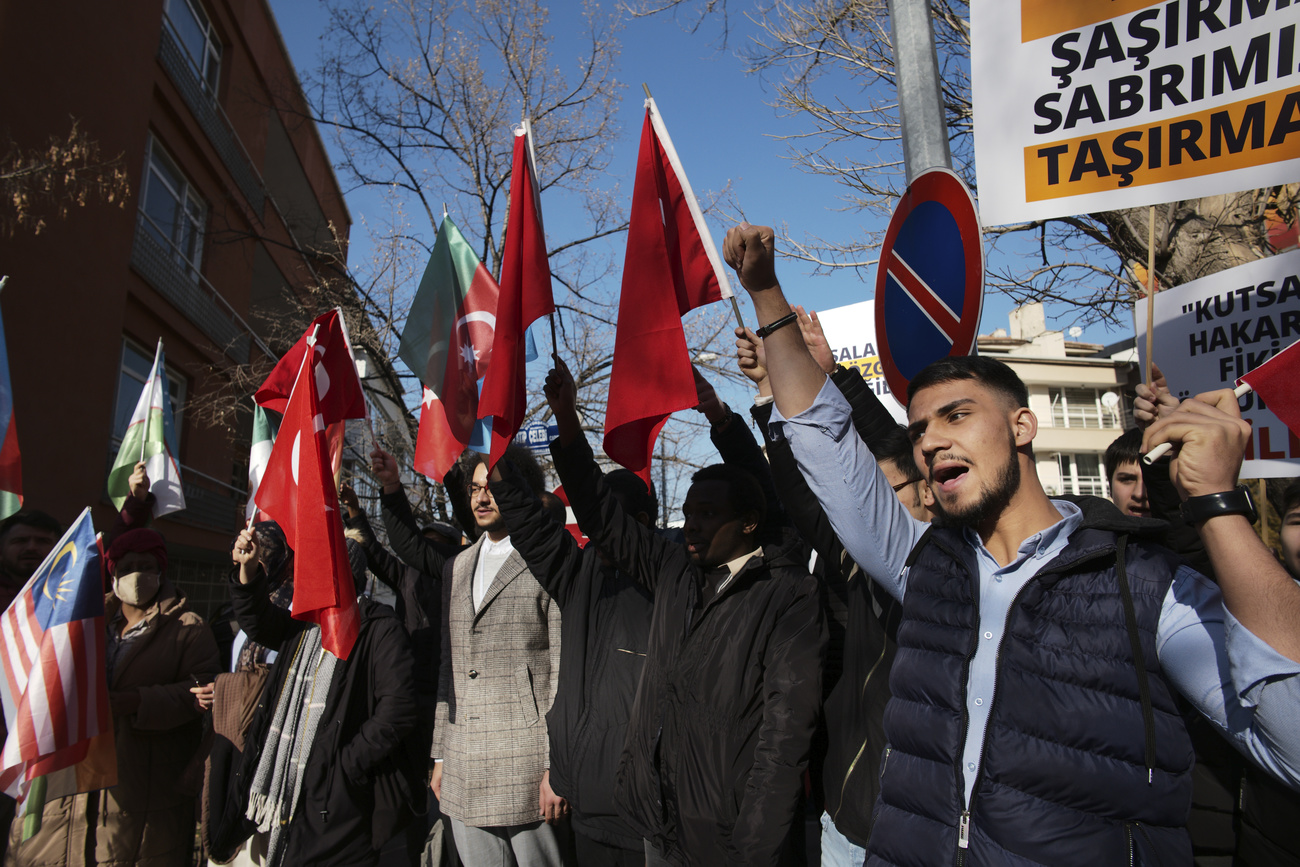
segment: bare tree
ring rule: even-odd
[[[372,262],[346,272],[368,322],[352,332],[372,336],[374,358],[394,359],[404,320],[432,243],[433,230],[447,209],[490,271],[500,274],[513,145],[510,129],[523,115],[532,119],[543,206],[547,213],[552,274],[555,282],[557,343],[575,373],[587,428],[599,431],[604,414],[618,306],[617,237],[628,226],[617,190],[606,187],[610,150],[619,132],[615,116],[622,87],[613,74],[620,51],[617,18],[591,5],[583,8],[580,55],[563,60],[552,53],[554,24],[541,0],[393,0],[373,5],[365,0],[332,0],[324,62],[302,79],[309,117],[332,134],[341,157],[340,173],[355,186],[384,191],[390,216],[367,227],[378,253]],[[687,341],[694,357],[729,333],[725,310],[690,317]],[[701,428],[687,420],[674,423],[668,437],[678,441],[669,457],[689,470],[687,440]],[[418,407],[419,383],[400,365],[393,368],[408,407]],[[549,415],[538,381],[530,383],[527,421]],[[281,112],[305,111],[286,99]],[[734,376],[726,367],[713,373]]]
[[[12,236],[17,229],[30,229],[37,235],[45,228],[48,219],[65,219],[74,207],[84,207],[93,199],[124,208],[129,186],[122,154],[107,159],[101,155],[98,143],[79,129],[77,120],[72,118],[71,129],[66,137],[50,136],[43,148],[25,148],[11,138],[5,142],[0,160],[0,198],[5,204],[0,211],[0,232]]]
[[[890,212],[905,184],[888,0],[769,0],[754,4],[749,14],[758,34],[739,51],[749,72],[765,78],[774,89],[774,107],[803,121],[801,132],[783,136],[789,158],[805,172],[832,178],[840,185],[842,210],[871,217],[873,225]],[[1021,302],[1040,300],[1063,305],[1077,322],[1127,324],[1127,307],[1143,293],[1147,250],[1147,208],[1080,215],[985,229],[1001,264],[987,275],[990,286]],[[1298,185],[1166,204],[1157,209],[1155,257],[1158,285],[1173,286],[1273,252],[1267,233],[1266,214],[1289,213],[1292,221]],[[976,192],[970,76],[969,0],[931,0],[930,7],[954,168]],[[832,238],[798,235],[785,230],[789,253],[822,271],[845,268],[864,271],[875,268],[881,238],[867,229]],[[710,18],[726,39],[733,23],[725,0],[630,0],[633,15],[674,14],[693,32]]]

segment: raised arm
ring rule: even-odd
[[[423,536],[405,494],[395,458],[390,454],[377,446],[371,452],[372,469],[382,485],[381,506],[383,519],[393,551],[401,561],[427,575],[441,575],[446,562],[458,552],[454,547],[435,542]]]
[[[352,487],[345,483],[340,489],[340,500],[347,512],[344,522],[345,526],[358,532],[362,538],[361,544],[366,556],[368,569],[386,585],[396,591],[400,591],[401,583],[407,573],[407,567],[381,544],[376,537],[368,517],[361,508],[359,499]]]
[[[232,551],[236,579],[231,585],[232,605],[240,628],[254,641],[267,647],[278,648],[287,639],[311,625],[293,619],[289,612],[271,603],[266,586],[266,575],[258,560],[258,547],[252,529],[244,529],[239,535]]]
[[[491,492],[508,529],[512,546],[523,558],[530,572],[563,611],[573,595],[574,582],[581,578],[582,550],[566,527],[556,522],[528,488],[524,480],[507,461],[499,461],[492,471],[490,483]]]
[[[1178,571],[1163,608],[1157,636],[1157,651],[1170,680],[1242,753],[1292,787],[1300,790],[1300,726],[1295,725],[1300,701],[1300,589],[1256,535],[1247,516],[1228,512],[1204,515],[1194,520],[1216,572],[1217,586],[1186,567]],[[1184,498],[1200,497],[1232,490],[1251,429],[1241,418],[1233,392],[1223,389],[1183,402],[1177,410],[1150,426],[1143,443],[1143,453],[1163,442],[1175,443],[1176,451],[1170,465],[1170,476]]]
[[[617,566],[653,592],[666,564],[678,561],[685,567],[687,556],[684,547],[667,541],[626,513],[603,480],[603,475],[582,432],[576,409],[576,391],[572,376],[563,360],[556,356],[556,367],[547,374],[545,394],[556,420],[559,436],[551,447],[555,467],[581,529],[596,547]]]

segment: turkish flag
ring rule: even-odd
[[[315,319],[300,339],[280,360],[255,395],[255,401],[264,408],[284,413],[294,387],[303,358],[310,345],[319,361],[314,366],[315,386],[321,412],[328,426],[350,418],[363,418],[366,414],[365,400],[343,323],[340,309],[336,308]]]
[[[288,399],[281,426],[255,497],[257,507],[271,514],[280,525],[294,554],[294,585],[291,613],[294,618],[319,624],[323,647],[341,659],[347,659],[359,632],[359,611],[345,543],[339,503],[332,470],[326,424],[317,393],[318,371],[323,362],[317,352],[302,353],[300,373]]]
[[[1300,341],[1296,341],[1263,364],[1241,377],[1238,381],[1247,383],[1279,420],[1283,422],[1293,434],[1300,436],[1300,347]]]
[[[432,390],[425,387],[423,392],[419,425],[413,463],[415,470],[441,483],[464,449],[466,445],[457,438],[448,421],[445,407]]]
[[[652,100],[648,101],[635,179],[605,424],[604,451],[613,459],[642,478],[650,486],[650,463],[654,442],[671,413],[698,404],[692,364],[680,318],[692,309],[730,294],[717,255],[693,195]]]
[[[487,369],[477,407],[478,418],[492,417],[490,463],[496,464],[522,424],[527,408],[525,388],[525,331],[533,321],[554,311],[553,293],[533,160],[529,127],[526,123],[515,135],[508,218],[502,259],[492,352],[493,362]]]

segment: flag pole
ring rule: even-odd
[[[737,321],[738,326],[743,330],[745,327],[742,314],[735,296],[736,295],[732,294],[728,296]],[[654,100],[647,83],[643,82],[642,85],[647,100]]]
[[[1152,386],[1153,354],[1153,330],[1155,279],[1154,267],[1155,253],[1155,208],[1153,204],[1149,209],[1148,230],[1147,292],[1146,352],[1145,381],[1148,386]]]
[[[1143,463],[1149,466],[1162,457],[1172,449],[1172,443],[1166,442],[1158,445],[1145,455],[1142,458]],[[1253,389],[1249,383],[1244,382],[1234,388],[1233,393],[1234,397],[1239,399],[1247,394],[1251,393]]]
[[[145,428],[142,437],[140,456],[139,461],[144,462],[147,443],[148,421],[147,416],[145,422]],[[162,352],[163,343],[161,337],[159,337],[156,353],[153,372],[153,376],[157,376],[161,373],[158,368],[159,357]],[[169,393],[163,399],[169,399]],[[151,375],[151,382],[153,377]]]
[[[536,202],[535,207],[539,224],[542,228],[543,238],[543,244],[545,244],[545,230],[540,205],[540,193],[537,172],[535,150],[530,119],[526,115],[525,109],[521,106],[521,124],[525,131],[526,143],[530,168],[530,181]],[[554,309],[547,314],[550,326],[553,357],[558,357],[558,343]]]

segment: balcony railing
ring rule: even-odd
[[[211,96],[187,60],[184,52],[171,30],[171,24],[164,18],[159,49],[159,60],[181,95],[260,221],[262,217],[266,196],[266,191],[242,144],[221,107]]]
[[[268,357],[274,359],[275,355],[225,300],[215,288],[185,260],[179,249],[160,240],[165,234],[143,214],[139,213],[130,264],[144,279],[229,356],[238,363],[247,363],[250,355],[250,342],[255,342]]]

